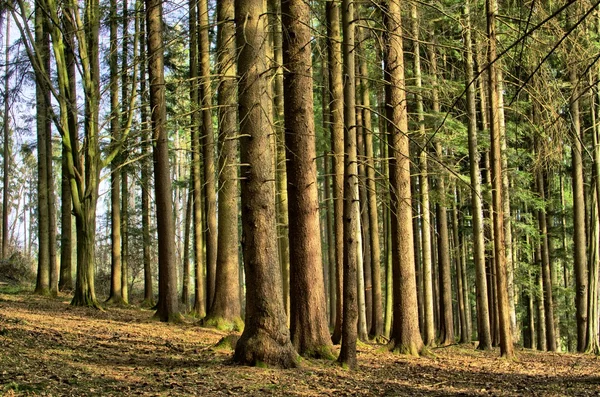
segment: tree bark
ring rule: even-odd
[[[387,31],[384,39],[386,48],[384,78],[386,82],[386,114],[388,119],[389,145],[393,153],[389,159],[391,192],[391,202],[392,262],[394,294],[394,319],[390,344],[391,350],[405,354],[419,355],[424,346],[419,330],[412,222],[412,208],[410,182],[410,160],[408,130],[408,115],[406,105],[401,15],[400,3],[389,0],[385,13],[385,24]]]
[[[162,322],[179,321],[180,317],[177,294],[177,278],[175,262],[175,228],[173,216],[172,193],[169,158],[168,141],[166,126],[166,109],[164,71],[162,6],[161,0],[146,0],[146,15],[148,55],[148,71],[150,83],[150,98],[153,141],[153,152],[155,183],[155,194],[157,218],[158,243],[159,285],[159,295],[158,306],[156,315]]]
[[[283,37],[284,96],[287,165],[290,260],[290,278],[295,281],[291,283],[290,297],[291,341],[299,354],[318,357],[331,357],[331,343],[327,323],[320,234],[319,206],[316,159],[316,147],[313,105],[310,17],[310,6],[302,0],[283,0],[281,5],[282,13],[282,26],[286,33]]]
[[[344,222],[343,231],[344,242],[343,251],[343,304],[342,335],[341,347],[338,360],[342,365],[354,370],[357,366],[356,350],[358,318],[357,273],[360,251],[357,237],[359,229],[357,148],[356,140],[355,81],[355,4],[348,0],[342,0],[342,30],[343,42],[342,46],[343,58],[344,115],[344,140],[345,154],[344,158],[343,217]]]
[[[498,112],[499,102],[499,94],[496,67],[496,35],[495,20],[497,13],[497,5],[496,0],[486,0],[487,22],[487,31],[489,43],[488,54],[488,65],[490,120],[491,159],[492,169],[492,196],[494,215],[493,227],[494,231],[494,248],[497,288],[501,356],[510,358],[514,355],[512,337],[510,326],[510,316],[506,270],[506,260],[503,205],[502,197],[503,191],[503,176],[499,118]]]
[[[270,112],[264,112],[267,87],[266,71],[267,63],[265,47],[267,39],[265,3],[261,0],[235,0],[236,39],[238,54],[238,95],[241,142],[241,161],[245,166],[242,172],[241,194],[242,210],[242,244],[247,285],[246,304],[246,326],[235,348],[234,361],[244,364],[256,365],[263,363],[267,365],[288,368],[296,366],[296,353],[291,343],[283,304],[281,274],[278,270],[276,225],[275,178],[270,141],[273,131]]]
[[[220,76],[218,94],[219,145],[220,151],[219,164],[218,231],[218,242],[215,293],[215,297],[206,318],[225,321],[227,327],[233,328],[242,323],[241,316],[241,308],[239,288],[238,252],[239,242],[238,230],[239,226],[237,193],[238,189],[238,142],[235,138],[237,129],[236,91],[235,42],[234,7],[234,0],[226,0],[217,3],[217,12],[218,30],[217,34],[218,74]]]
[[[344,161],[344,115],[341,38],[340,25],[340,1],[334,0],[326,2],[328,49],[329,81],[329,88],[331,95],[329,104],[331,116],[331,127],[330,131],[333,161],[333,188],[335,243],[336,295],[336,316],[332,340],[334,344],[340,343],[342,330],[343,302],[343,267],[344,239],[343,235],[344,225],[343,217]]]
[[[473,258],[475,266],[476,299],[477,311],[478,348],[482,350],[492,349],[489,318],[489,309],[485,263],[485,250],[481,182],[481,173],[479,168],[480,158],[478,147],[476,113],[477,115],[472,47],[470,13],[468,3],[464,10],[466,21],[466,27],[464,31],[464,39],[466,52],[465,56],[466,82],[467,86],[468,140],[470,172],[472,190],[471,196],[473,239]]]
[[[210,52],[209,33],[208,0],[200,0],[198,4],[199,10],[198,14],[199,30],[199,61],[200,71],[199,75],[200,89],[200,103],[202,107],[202,134],[203,162],[204,182],[203,186],[206,221],[205,243],[206,255],[206,285],[207,307],[211,307],[214,297],[217,254],[217,228],[215,158],[215,141],[212,118],[212,93],[210,77]]]

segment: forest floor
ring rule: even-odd
[[[69,296],[64,295],[54,298],[36,296],[21,289],[0,284],[0,395],[104,396],[147,395],[180,396],[190,395],[209,396],[227,395],[248,396],[270,395],[283,396],[343,396],[366,395],[411,396],[527,396],[600,395],[600,359],[592,355],[535,352],[530,350],[519,350],[516,360],[501,359],[497,350],[489,352],[478,351],[470,344],[433,349],[430,357],[413,358],[389,353],[380,345],[360,344],[358,357],[360,368],[356,371],[344,370],[331,361],[303,359],[299,368],[286,370],[237,366],[229,363],[233,351],[215,346],[227,333],[198,326],[192,317],[181,324],[164,324],[152,319],[153,312],[136,308],[108,308],[104,311],[69,306]]]

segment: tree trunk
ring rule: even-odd
[[[153,152],[155,183],[155,194],[157,218],[158,243],[159,285],[159,295],[158,306],[156,315],[162,322],[178,321],[180,316],[178,307],[177,288],[177,272],[175,261],[175,228],[173,216],[172,191],[170,172],[168,141],[166,126],[166,111],[164,71],[162,4],[159,0],[146,0],[146,12],[148,56],[148,69],[150,84],[150,98],[153,141]]]
[[[111,220],[111,283],[110,294],[106,303],[123,304],[122,287],[121,282],[122,278],[121,247],[121,211],[120,200],[121,178],[121,156],[119,155],[112,161],[111,168],[110,202]],[[111,0],[110,5],[110,53],[109,58],[110,80],[109,84],[111,113],[110,120],[111,142],[115,147],[121,139],[120,124],[120,108],[118,88],[118,68],[117,31],[118,27],[117,12],[117,4],[116,0]]]
[[[243,170],[241,187],[242,215],[242,245],[247,286],[246,303],[246,326],[235,348],[234,361],[244,364],[256,365],[263,363],[267,365],[287,368],[296,366],[296,353],[291,343],[283,304],[281,274],[278,270],[276,222],[275,181],[270,141],[273,131],[270,112],[265,112],[267,96],[267,64],[265,45],[267,40],[266,19],[266,8],[263,0],[235,0],[236,39],[238,51],[238,95],[241,142],[241,163],[246,165]]]
[[[45,86],[42,78],[36,80],[36,92],[37,114],[36,118],[37,130],[37,138],[38,160],[37,164],[38,176],[37,180],[38,212],[38,266],[35,293],[45,295],[50,293],[50,274],[51,268],[49,254],[49,214],[48,201],[47,152],[46,139],[50,132],[48,107],[50,103],[50,92]],[[49,44],[44,25],[44,16],[41,4],[36,3],[35,12],[35,36],[36,46],[39,50],[42,61],[43,73],[48,73],[49,53]]]
[[[473,258],[475,266],[476,298],[477,311],[478,349],[487,350],[492,347],[489,318],[489,309],[485,263],[485,250],[483,216],[482,206],[481,175],[479,167],[480,157],[477,140],[476,99],[472,47],[470,13],[468,3],[464,10],[466,21],[466,27],[464,31],[464,37],[466,53],[465,58],[466,80],[467,88],[468,138],[470,173],[472,190],[471,196],[473,239]]]
[[[129,204],[130,196],[129,191],[128,168],[128,153],[129,147],[126,143],[126,136],[124,140],[121,144],[121,158],[123,163],[121,173],[121,277],[121,291],[123,300],[126,305],[129,301],[129,271],[128,267],[129,259],[129,234],[128,230],[129,222]],[[128,29],[129,23],[129,19],[128,4],[127,0],[123,0],[122,5],[123,9],[122,20],[123,38],[121,60],[121,96],[122,100],[121,123],[121,129],[128,128],[129,114],[132,110],[127,107],[131,101],[129,97],[129,75],[128,71],[129,33]]]
[[[358,318],[357,276],[359,256],[363,253],[359,251],[359,242],[357,238],[359,231],[358,192],[358,177],[356,131],[355,90],[355,4],[348,0],[342,0],[343,59],[344,101],[344,140],[345,154],[344,159],[343,218],[344,222],[343,231],[344,242],[343,251],[343,304],[342,337],[340,353],[338,360],[342,365],[353,369],[357,367],[356,351]]]
[[[204,267],[203,213],[201,196],[202,184],[201,178],[200,153],[200,111],[198,83],[198,42],[197,25],[198,23],[196,1],[190,0],[189,4],[190,54],[190,97],[191,109],[190,118],[192,163],[191,166],[191,173],[193,196],[193,225],[194,247],[195,269],[195,294],[193,310],[194,314],[201,318],[206,315],[205,300]]]
[[[386,5],[385,22],[387,29],[385,40],[386,49],[384,78],[388,83],[386,87],[386,114],[388,119],[389,145],[393,151],[389,163],[390,168],[392,253],[394,296],[394,319],[390,345],[393,350],[404,354],[419,355],[424,346],[419,330],[412,222],[412,207],[410,181],[410,160],[408,130],[408,115],[406,105],[401,15],[400,3],[390,0]]]
[[[438,201],[435,205],[436,216],[439,278],[440,294],[439,307],[440,305],[440,316],[439,327],[440,331],[439,342],[442,345],[448,345],[454,343],[454,321],[452,309],[452,289],[451,274],[450,251],[447,210],[446,203],[446,179],[445,172],[440,164],[437,177],[435,187],[438,197]],[[431,72],[433,81],[432,85],[432,104],[434,113],[439,114],[440,110],[439,94],[437,86],[437,77],[438,73],[437,62],[437,55],[433,46],[430,49],[430,54]],[[442,162],[443,154],[441,142],[436,138],[435,150],[438,161]]]
[[[200,87],[200,103],[202,107],[202,134],[203,162],[204,182],[203,187],[206,221],[205,243],[206,255],[206,285],[207,307],[211,307],[214,297],[217,254],[217,225],[215,159],[215,142],[212,118],[212,94],[210,76],[210,52],[208,6],[208,0],[200,0],[198,4],[199,10],[198,14],[199,30],[199,61],[200,71],[199,75]]]
[[[61,174],[62,174],[61,187],[61,260],[60,271],[59,290],[64,291],[69,291],[73,289],[73,283],[72,272],[73,268],[72,257],[73,248],[72,217],[73,208],[68,163],[68,150],[65,145],[62,145]],[[65,55],[67,77],[69,84],[67,89],[68,117],[68,130],[73,131],[75,136],[78,136],[78,126],[76,72],[76,65],[74,49],[75,40],[73,30],[73,25],[69,18],[65,15],[62,20],[63,26],[65,33],[64,40],[66,44]],[[78,152],[77,142],[74,142],[75,146],[75,151]]]
[[[584,194],[583,159],[582,135],[580,124],[578,77],[576,70],[572,66],[569,71],[570,82],[573,90],[570,108],[572,124],[571,155],[571,167],[573,203],[573,223],[574,227],[573,238],[575,285],[575,297],[577,332],[577,351],[583,352],[587,346],[588,298],[588,269],[586,253],[585,207]]]
[[[284,96],[287,165],[290,262],[290,278],[295,281],[291,283],[290,299],[291,341],[299,354],[320,357],[331,357],[331,343],[327,323],[320,234],[318,186],[317,181],[315,133],[313,106],[310,18],[310,9],[308,4],[301,0],[283,0],[281,5],[282,13],[282,25],[287,34],[283,36]]]
[[[9,183],[10,161],[10,119],[9,112],[10,108],[9,101],[10,79],[9,69],[10,49],[10,19],[7,14],[5,17],[6,24],[5,37],[5,55],[4,78],[4,94],[3,99],[4,103],[3,120],[3,188],[2,217],[2,237],[1,258],[6,259],[8,255],[9,245],[9,225],[8,221],[9,215]]]
[[[489,101],[490,109],[490,129],[492,176],[492,196],[494,215],[493,227],[494,231],[494,248],[497,286],[500,341],[501,356],[510,358],[514,355],[512,337],[510,327],[510,316],[506,270],[506,261],[503,204],[502,198],[503,190],[503,177],[499,117],[498,113],[499,101],[499,94],[496,67],[496,35],[495,20],[497,12],[497,5],[496,0],[486,0],[487,22],[487,32],[489,41],[488,56]]]
[[[336,316],[332,340],[334,344],[340,343],[342,330],[343,302],[343,269],[344,239],[343,235],[344,225],[343,220],[344,158],[344,113],[342,67],[342,56],[340,22],[340,3],[336,0],[326,2],[328,49],[329,81],[329,87],[331,98],[329,103],[331,116],[331,127],[330,131],[333,160],[333,188],[335,244],[336,292]]]
[[[140,101],[141,105],[140,114],[140,119],[142,134],[142,143],[141,178],[140,182],[141,186],[142,228],[143,259],[144,273],[144,299],[141,306],[154,307],[154,296],[153,292],[151,259],[152,252],[151,248],[150,221],[150,161],[149,157],[150,153],[150,126],[148,118],[147,96],[146,83],[146,46],[144,40],[140,40]],[[145,18],[140,16],[140,34],[146,35]],[[145,6],[143,0],[136,0],[136,8],[141,11],[145,11]]]
[[[220,147],[219,166],[220,171],[219,175],[218,218],[218,240],[215,297],[206,318],[224,321],[227,327],[233,328],[242,323],[241,314],[238,265],[239,259],[238,249],[239,245],[238,226],[238,201],[237,197],[238,185],[238,142],[235,138],[237,130],[237,120],[235,78],[236,69],[235,64],[235,47],[234,4],[233,0],[227,0],[217,3],[217,18],[218,24],[217,43],[219,86],[218,92],[219,124],[219,143]]]
[[[273,85],[268,86],[269,90],[273,88],[272,98],[273,102],[269,104],[272,108],[274,118],[275,136],[274,134],[275,152],[274,158],[275,164],[276,179],[278,242],[279,262],[282,276],[283,298],[284,306],[289,324],[290,318],[290,259],[288,229],[288,202],[287,181],[286,162],[285,133],[283,123],[284,114],[283,67],[281,12],[281,0],[268,0],[269,23],[271,30],[272,48],[273,53],[271,62]]]

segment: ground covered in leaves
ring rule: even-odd
[[[107,396],[139,395],[208,396],[228,395],[251,396],[268,395],[291,396],[343,396],[366,395],[411,396],[463,396],[467,395],[528,396],[600,395],[600,361],[596,356],[573,354],[556,354],[519,350],[516,361],[498,358],[498,351],[480,352],[469,344],[433,349],[431,357],[414,358],[391,354],[378,345],[359,345],[359,371],[346,371],[330,361],[303,359],[299,368],[288,370],[236,366],[228,363],[233,351],[215,346],[227,333],[201,327],[191,318],[182,324],[164,324],[152,319],[153,312],[136,308],[109,308],[104,311],[69,306],[69,296],[53,298],[35,296],[17,288],[0,285],[0,395]]]

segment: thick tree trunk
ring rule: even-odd
[[[290,299],[291,341],[299,354],[320,357],[331,357],[331,343],[327,323],[320,234],[318,186],[317,181],[315,127],[314,123],[313,104],[310,17],[310,6],[302,0],[283,0],[282,5],[282,25],[286,32],[283,38],[284,96],[287,166],[290,258],[290,278],[295,281],[291,284]]]
[[[275,178],[270,141],[273,131],[270,112],[265,112],[267,96],[267,62],[265,48],[267,39],[266,20],[266,8],[263,0],[235,0],[236,39],[238,51],[238,94],[241,142],[241,163],[246,165],[242,172],[241,194],[242,208],[242,245],[247,286],[246,303],[246,326],[235,348],[234,361],[245,364],[255,365],[263,363],[267,365],[287,368],[296,366],[296,353],[291,343],[283,304],[281,274],[278,270],[277,249],[275,187]]]
[[[128,267],[129,259],[129,207],[130,201],[128,172],[129,166],[123,163],[121,173],[121,277],[121,291],[123,300],[126,305],[129,301],[129,271]],[[129,114],[131,110],[127,108],[131,101],[129,97],[129,80],[128,65],[129,59],[128,55],[129,51],[129,13],[127,0],[122,0],[122,21],[123,37],[121,59],[121,96],[122,100],[121,123],[121,130],[128,129],[128,124]],[[123,154],[121,156],[122,162],[128,163],[128,153],[127,136],[124,142],[121,142]]]
[[[217,9],[218,31],[217,35],[218,73],[220,77],[218,93],[219,117],[219,147],[220,151],[219,162],[219,172],[218,235],[217,265],[216,272],[215,296],[206,319],[225,321],[226,327],[233,328],[241,326],[241,306],[239,288],[238,254],[239,242],[238,229],[239,225],[238,216],[238,201],[237,197],[238,185],[238,142],[235,138],[237,130],[237,123],[235,67],[235,47],[234,4],[233,0],[227,0],[217,3]]]
[[[166,110],[164,72],[162,4],[159,0],[146,0],[146,12],[148,56],[148,71],[150,83],[150,95],[152,130],[154,143],[153,150],[158,239],[159,289],[159,295],[158,306],[156,314],[161,321],[178,321],[180,316],[178,307],[177,286],[177,273],[175,261],[175,228],[173,214],[168,142],[166,127]]]
[[[400,3],[390,0],[386,5],[385,24],[387,28],[385,39],[386,50],[384,79],[388,82],[386,86],[386,97],[389,138],[389,145],[393,153],[390,157],[391,210],[392,256],[394,296],[394,319],[390,345],[393,350],[404,354],[419,355],[424,346],[419,330],[416,281],[413,243],[409,140],[408,135],[408,115],[406,105],[401,15]]]

